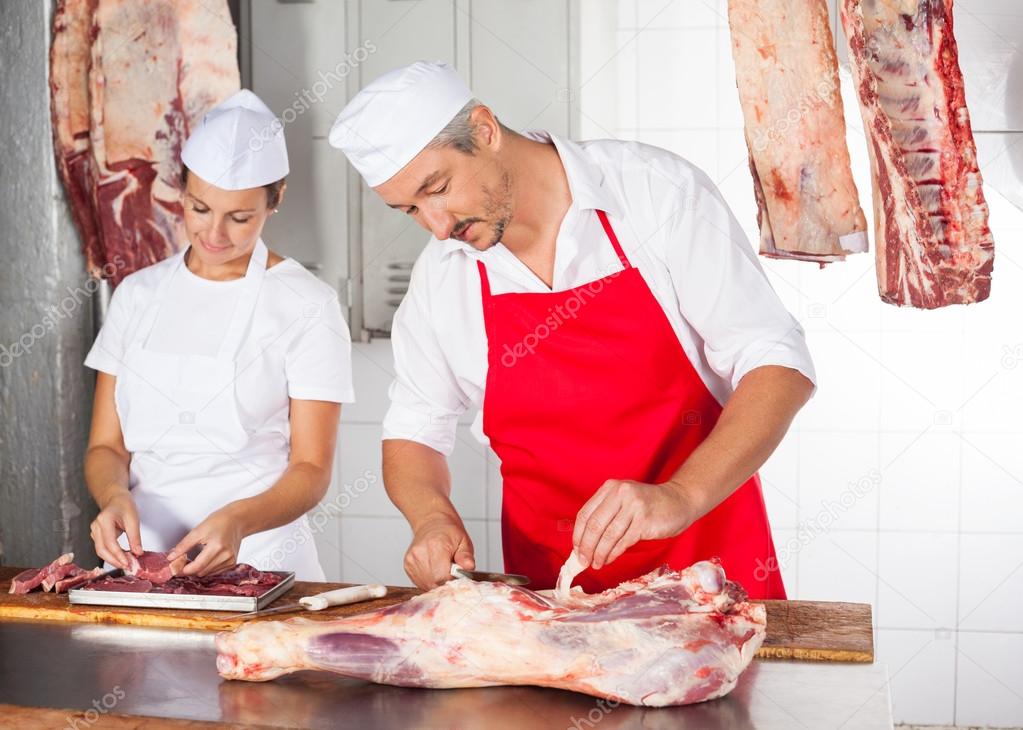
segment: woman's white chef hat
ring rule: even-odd
[[[329,133],[329,143],[343,152],[371,188],[384,183],[411,161],[455,116],[473,97],[471,91],[454,69],[442,62],[417,61],[409,65],[393,70],[374,80],[357,94],[338,115]]]
[[[206,182],[225,190],[235,190],[259,187],[275,182],[285,177],[290,170],[282,123],[264,103],[251,91],[243,89],[207,112],[182,148],[181,159],[188,169]]]

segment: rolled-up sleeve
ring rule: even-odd
[[[693,169],[692,201],[674,219],[674,229],[667,246],[666,259],[683,315],[704,341],[704,354],[709,365],[719,376],[729,381],[734,391],[742,378],[753,369],[768,365],[787,367],[800,372],[816,387],[816,375],[802,327],[786,309],[770,284],[743,231],[713,183],[703,172]]]
[[[383,423],[383,440],[404,439],[419,442],[449,456],[454,448],[459,415],[467,409],[467,399],[460,389],[438,342],[431,321],[423,261],[419,260],[413,272],[408,292],[394,317],[391,336],[395,362],[395,379],[389,389],[390,406]]]

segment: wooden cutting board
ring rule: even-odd
[[[867,604],[828,602],[767,600],[762,602],[767,610],[767,636],[757,656],[764,659],[793,659],[841,662],[874,662],[871,606]],[[65,595],[40,592],[18,595],[8,594],[10,581],[21,569],[0,567],[0,620],[37,620],[119,624],[199,630],[231,630],[244,622],[224,618],[231,613],[213,611],[129,608],[71,605]],[[384,598],[315,612],[294,613],[317,620],[336,619],[404,601],[420,592],[412,587],[392,587]],[[299,598],[348,585],[333,583],[296,582],[293,588],[270,606],[294,603]],[[289,618],[291,614],[251,619],[257,621]]]

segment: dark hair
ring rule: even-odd
[[[267,207],[274,210],[279,204],[281,199],[282,191],[286,181],[286,177],[279,180],[262,186],[267,192]],[[181,165],[180,182],[182,191],[186,188],[189,171],[186,165]]]

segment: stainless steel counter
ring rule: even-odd
[[[518,728],[590,729],[656,728],[745,729],[873,730],[892,727],[886,669],[880,665],[756,661],[741,678],[734,692],[722,699],[686,707],[657,709],[611,706],[605,701],[565,691],[526,687],[505,687],[462,690],[420,690],[375,685],[324,673],[303,672],[266,683],[228,682],[216,675],[213,633],[101,625],[13,622],[0,622],[0,704],[104,711],[125,714],[288,727],[329,728]]]

